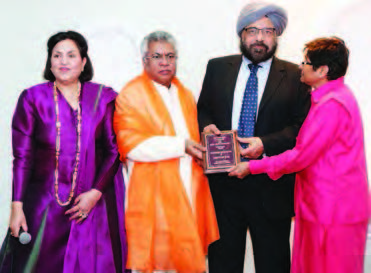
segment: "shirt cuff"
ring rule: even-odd
[[[157,137],[152,137],[144,141],[128,153],[127,158],[134,161],[145,162],[153,162],[175,158],[181,157],[185,155],[185,140],[183,137],[165,136],[155,136]]]

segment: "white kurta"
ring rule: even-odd
[[[153,82],[156,90],[161,97],[170,116],[172,121],[176,136],[158,136],[149,138],[138,145],[127,154],[128,179],[127,180],[129,185],[132,170],[135,162],[155,162],[175,158],[180,158],[179,171],[180,175],[191,206],[192,206],[192,190],[191,186],[192,168],[192,157],[185,153],[185,141],[190,138],[187,126],[184,117],[178,95],[178,91],[175,85],[173,85],[169,88]],[[153,273],[174,273],[177,271],[156,271]],[[133,270],[132,273],[140,273],[140,271]]]
[[[178,91],[175,85],[173,85],[169,88],[154,82],[153,83],[156,90],[161,97],[170,116],[172,121],[176,136],[158,136],[149,138],[138,145],[127,154],[128,162],[128,183],[130,183],[130,177],[132,169],[136,161],[139,162],[153,162],[176,158],[180,158],[179,170],[182,181],[191,205],[192,205],[191,183],[192,171],[192,157],[185,153],[185,141],[190,138],[188,130],[179,100]]]

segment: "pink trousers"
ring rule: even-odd
[[[328,225],[324,225],[296,218],[295,223],[294,242],[292,258],[292,273],[363,273],[364,259],[368,221],[350,224]]]

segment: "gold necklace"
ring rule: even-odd
[[[59,108],[57,87],[56,82],[54,82],[53,93],[55,106],[56,120],[56,129],[57,133],[56,136],[56,140],[55,155],[56,165],[54,173],[55,178],[54,183],[55,194],[55,198],[57,202],[60,206],[65,206],[69,205],[74,195],[74,189],[75,191],[78,170],[80,158],[81,134],[81,109],[80,104],[81,82],[78,83],[78,90],[77,95],[78,99],[77,114],[77,129],[76,127],[77,137],[76,149],[75,164],[73,174],[72,183],[71,187],[67,201],[63,202],[60,199],[58,191],[59,191],[59,182],[58,184],[59,173],[58,169],[59,165],[60,146],[61,130],[61,125],[59,113],[60,113]]]

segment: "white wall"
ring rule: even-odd
[[[145,0],[104,0],[68,0],[62,1],[40,0],[20,0],[16,1],[0,0],[1,5],[0,14],[1,37],[0,50],[1,57],[0,106],[0,163],[0,242],[4,236],[8,222],[11,191],[11,151],[10,122],[17,98],[22,89],[40,82],[46,56],[46,41],[51,34],[63,30],[72,29],[80,31],[87,37],[96,74],[94,80],[110,85],[118,91],[131,78],[141,72],[139,46],[143,36],[154,30],[162,29],[170,32],[178,39],[180,55],[178,69],[178,77],[198,96],[208,59],[214,57],[238,52],[238,40],[235,31],[236,20],[241,7],[248,1],[238,0],[192,0],[182,1],[160,0],[155,1]],[[330,35],[338,35],[344,38],[351,50],[350,68],[346,80],[354,90],[359,102],[364,121],[369,172],[371,168],[371,101],[367,87],[371,86],[369,63],[371,59],[369,47],[371,38],[368,21],[371,11],[371,0],[275,0],[274,2],[286,8],[289,14],[288,28],[281,39],[278,56],[296,62],[301,62],[303,44],[316,37]],[[371,273],[371,260],[369,265]]]

